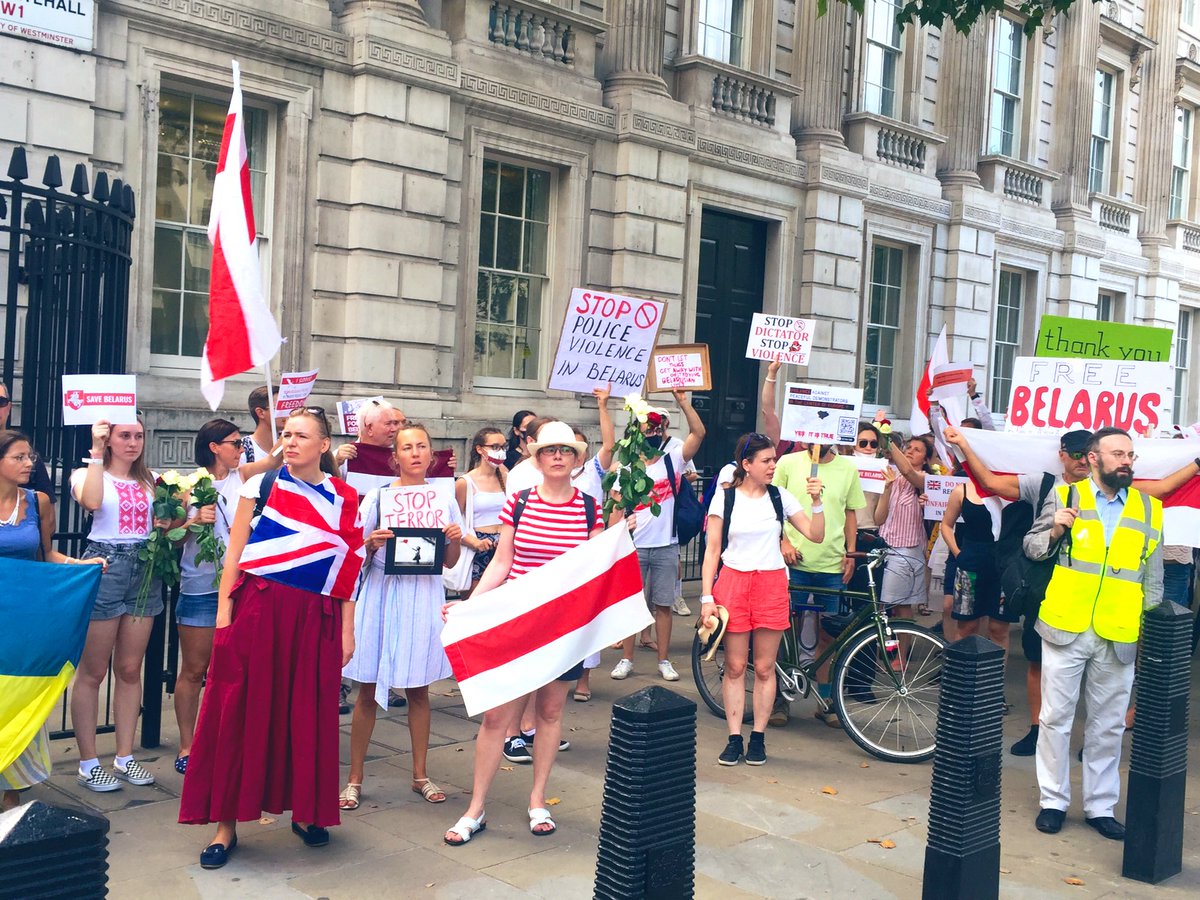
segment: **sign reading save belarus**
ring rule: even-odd
[[[746,358],[770,361],[778,359],[782,362],[794,365],[808,365],[816,320],[755,313],[752,320],[746,354]]]
[[[1047,315],[1041,318],[1035,353],[1037,357],[1063,357],[1126,361],[1167,362],[1171,354],[1173,333],[1171,329],[1093,321]]]
[[[611,385],[614,392],[621,395],[642,391],[647,374],[651,351],[655,344],[662,319],[664,303],[582,289],[573,289],[549,383],[550,389],[589,393],[595,388]]]
[[[423,485],[381,489],[379,495],[379,528],[433,528],[442,529],[450,523],[448,507],[454,501],[454,479],[445,478]]]
[[[1163,407],[1173,398],[1172,367],[1166,362],[1121,362],[1087,359],[1018,357],[1014,363],[1011,392],[1005,430],[1026,433],[1058,433],[1079,429],[1096,430],[1103,427],[1114,426],[1139,435],[1169,423]]]
[[[781,422],[781,438],[823,444],[854,444],[863,394],[862,388],[837,387],[820,385],[787,383]]]
[[[91,425],[103,418],[113,424],[132,424],[137,422],[136,376],[132,375],[62,375],[63,425]]]

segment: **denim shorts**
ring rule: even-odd
[[[180,593],[176,606],[176,624],[194,627],[215,627],[218,604],[218,592],[212,592],[201,594],[188,594]]]
[[[676,583],[679,575],[680,549],[678,543],[661,547],[637,549],[647,605],[652,609],[656,607],[671,607],[676,596]]]
[[[134,615],[137,611],[137,597],[142,581],[145,565],[138,557],[138,553],[144,547],[144,542],[121,544],[101,542],[89,542],[80,558],[102,557],[107,560],[108,566],[102,577],[96,601],[91,616],[92,621],[110,620],[125,615]],[[151,584],[142,616],[153,617],[161,613],[164,607],[160,583],[156,581]]]
[[[842,601],[842,595],[835,596],[828,594],[813,594],[805,590],[815,588],[831,590],[841,590],[846,588],[841,573],[808,572],[789,568],[789,587],[795,603],[824,607],[823,612],[829,615],[835,615],[839,613]]]

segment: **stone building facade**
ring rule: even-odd
[[[713,347],[715,389],[697,401],[715,436],[712,463],[727,458],[729,436],[755,425],[758,366],[744,359],[744,320],[755,310],[815,317],[819,322],[810,366],[793,377],[865,386],[868,403],[906,413],[932,338],[947,325],[953,358],[974,360],[985,395],[1002,411],[1014,356],[1030,353],[1039,317],[1046,312],[1176,328],[1177,421],[1200,419],[1194,367],[1200,318],[1200,207],[1196,130],[1200,101],[1200,11],[1196,0],[1081,2],[1030,38],[1009,13],[984,21],[968,35],[892,23],[900,0],[868,0],[864,17],[837,1],[818,19],[815,0],[427,0],[103,0],[95,9],[95,48],[89,52],[0,35],[0,149],[24,144],[34,172],[49,153],[111,171],[133,185],[138,197],[128,352],[159,464],[190,462],[190,430],[209,416],[197,390],[208,260],[205,228],[233,57],[239,61],[250,118],[251,163],[268,293],[287,340],[276,369],[320,369],[319,401],[384,393],[449,442],[525,407],[582,423],[595,422],[594,402],[545,388],[569,292],[577,285],[667,300],[663,342],[703,340]],[[257,381],[248,375],[229,384],[224,410],[245,424],[241,400]]]

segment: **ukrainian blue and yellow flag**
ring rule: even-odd
[[[102,573],[100,565],[55,564],[0,557],[0,772],[10,766],[35,737],[72,678],[81,655]]]

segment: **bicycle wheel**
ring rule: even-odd
[[[698,636],[693,639],[691,655],[691,663],[694,679],[701,697],[714,716],[725,719],[725,710],[722,689],[722,681],[724,673],[724,647],[720,645],[710,661],[703,661],[700,649],[700,641]],[[754,677],[752,662],[747,665],[745,676],[746,699],[743,723],[753,722],[753,693]]]
[[[934,754],[940,694],[940,676],[946,644],[941,638],[917,626],[892,620],[891,627],[901,647],[889,656],[880,646],[877,633],[873,625],[851,636],[833,669],[832,690],[835,708],[844,729],[857,744],[869,753],[885,761],[913,763],[928,760]]]

